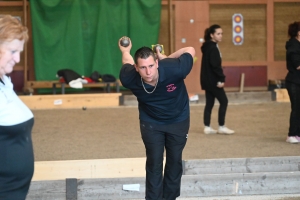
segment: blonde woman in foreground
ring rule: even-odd
[[[18,97],[13,89],[13,85],[9,76],[8,76],[13,70],[14,65],[20,61],[20,54],[23,50],[24,44],[28,39],[28,29],[22,25],[19,20],[9,15],[0,15],[0,200],[25,200],[28,192],[34,169],[34,159],[31,133],[34,122],[34,118],[32,113]]]

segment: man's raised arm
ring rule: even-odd
[[[130,52],[132,45],[130,38],[123,36],[125,37],[120,38],[118,43],[120,51],[122,52],[122,62],[123,66],[125,64],[129,64],[134,65],[134,61],[130,53]],[[120,41],[121,43],[122,38],[123,40],[124,38],[129,40],[129,45],[126,47],[121,46]]]

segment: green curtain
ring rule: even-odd
[[[34,54],[34,64],[36,80],[55,80],[57,71],[61,69],[71,69],[81,75],[90,76],[93,71],[97,71],[101,74],[112,74],[118,78],[119,71],[121,66],[121,54],[118,45],[119,38],[123,36],[130,36],[133,46],[131,52],[132,56],[140,46],[150,46],[158,42],[158,37],[160,24],[161,4],[161,0],[32,0],[30,4],[32,23]]]

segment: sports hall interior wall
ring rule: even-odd
[[[199,74],[200,70],[201,56],[199,39],[204,37],[204,29],[215,23],[222,25],[224,33],[223,41],[219,45],[222,52],[223,66],[226,77],[226,89],[232,91],[239,91],[242,72],[245,76],[245,91],[267,90],[268,86],[270,80],[281,80],[285,78],[287,72],[285,64],[285,58],[275,59],[278,51],[285,53],[284,43],[288,40],[287,33],[287,28],[288,24],[300,19],[300,13],[297,11],[300,9],[299,0],[254,0],[250,1],[242,0],[199,0],[197,1],[174,1],[175,5],[175,48],[192,45],[196,48],[196,57],[198,58],[195,63],[192,73],[187,77],[186,82],[188,89],[190,93],[201,93]],[[244,16],[245,40],[243,46],[234,46],[232,43],[232,15],[236,13],[240,13]],[[279,39],[275,30],[280,30],[285,33]],[[283,18],[278,16],[284,16],[285,21],[282,24],[277,22]],[[182,43],[181,38],[185,38],[186,43]],[[190,23],[190,19],[194,19],[194,23]]]
[[[245,73],[245,88],[256,89],[265,89],[269,80],[284,79],[286,74],[285,61],[285,51],[284,46],[287,39],[287,27],[289,23],[296,21],[300,18],[300,0],[254,0],[250,1],[244,0],[195,0],[191,1],[181,0],[172,0],[172,29],[173,33],[171,42],[168,9],[169,9],[168,0],[162,0],[161,25],[159,39],[158,43],[163,44],[165,49],[166,54],[185,46],[194,46],[196,50],[196,56],[193,70],[187,78],[186,83],[189,93],[202,93],[199,82],[201,56],[200,47],[202,45],[198,39],[203,38],[205,28],[214,23],[218,23],[222,26],[224,33],[224,37],[220,47],[222,54],[224,71],[227,77],[227,88],[238,88],[241,77],[241,73]],[[232,42],[232,31],[231,18],[234,13],[241,13],[244,17],[244,22],[245,32],[244,31],[245,43],[241,46],[234,46]],[[23,18],[23,1],[0,1],[0,14],[9,14]],[[23,54],[20,63],[16,66],[14,71],[11,75],[17,91],[22,91],[24,83],[24,64],[25,60]],[[34,68],[32,40],[29,40],[27,47],[27,60],[28,70],[27,72],[28,80],[35,80]],[[27,0],[27,26],[29,29],[30,38],[32,38],[31,29],[30,9],[29,8],[30,4]],[[184,37],[185,43],[181,42]],[[169,48],[173,45],[173,49]]]
[[[210,24],[218,24],[222,27],[223,31],[223,37],[222,41],[219,45],[220,50],[222,54],[222,61],[267,61],[266,32],[266,5],[261,4],[259,5],[255,4],[249,5],[244,4],[240,5],[229,4],[221,5],[215,4],[210,6]],[[244,26],[244,41],[242,45],[234,45],[232,41],[232,15],[235,13],[241,13],[244,18],[243,22]]]
[[[254,4],[248,5],[244,4],[240,5],[230,4],[216,4],[210,6],[210,24],[220,24],[223,30],[223,37],[222,42],[218,45],[222,54],[222,58],[223,62],[229,61],[236,62],[241,61],[239,62],[267,61],[266,18],[266,5],[262,4]],[[265,88],[267,85],[267,65],[255,66],[257,65],[249,66],[245,66],[241,65],[241,67],[229,66],[224,66],[224,72],[227,78],[226,83],[226,87],[231,87],[236,89],[237,91],[240,84],[241,73],[245,73],[245,87],[258,87]],[[244,41],[242,45],[234,45],[232,37],[232,15],[235,13],[240,13],[243,15],[244,35]]]

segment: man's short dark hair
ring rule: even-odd
[[[134,56],[134,60],[137,65],[137,62],[138,58],[146,59],[150,56],[151,56],[155,59],[153,60],[156,60],[156,57],[152,49],[148,47],[142,47],[136,51]]]

